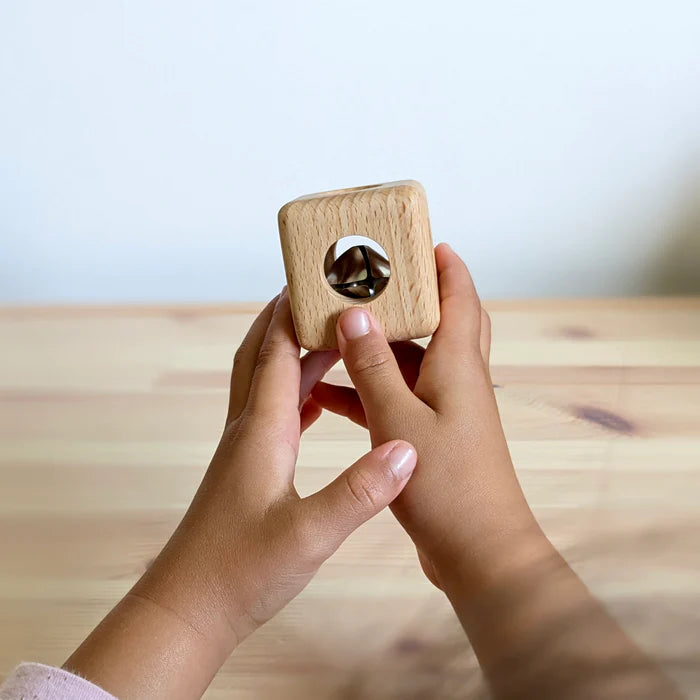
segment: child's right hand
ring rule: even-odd
[[[388,344],[376,321],[360,306],[342,313],[337,328],[340,351],[356,389],[319,383],[312,393],[316,403],[369,428],[373,446],[395,438],[407,440],[417,448],[418,464],[410,481],[391,507],[415,543],[426,575],[448,595],[469,637],[495,698],[674,698],[679,696],[661,673],[629,639],[558,554],[537,525],[517,481],[503,433],[489,371],[490,325],[463,261],[445,244],[436,248],[441,304],[441,323],[426,350],[413,343]]]
[[[425,351],[414,343],[400,343],[391,348],[374,318],[360,306],[350,309],[340,317],[337,329],[340,350],[355,389],[319,383],[312,393],[316,402],[369,428],[373,446],[398,437],[410,441],[417,449],[419,460],[414,477],[391,507],[416,544],[423,567],[430,580],[443,589],[449,576],[459,575],[462,587],[467,573],[470,585],[478,586],[502,572],[502,567],[514,564],[541,541],[541,535],[518,484],[502,430],[489,370],[490,326],[464,262],[444,243],[436,248],[441,304],[441,324]]]

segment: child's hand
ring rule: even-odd
[[[411,343],[397,343],[392,351],[375,319],[359,306],[343,313],[338,324],[339,347],[355,389],[320,383],[313,390],[313,398],[322,406],[368,427],[375,446],[390,438],[410,439],[418,451],[419,464],[414,477],[391,507],[415,542],[425,573],[439,587],[445,586],[445,578],[464,568],[466,555],[475,585],[481,577],[490,577],[513,552],[498,556],[501,545],[512,551],[514,532],[525,537],[538,530],[516,479],[502,429],[489,372],[490,326],[463,261],[446,245],[439,245],[436,250],[441,302],[441,323],[424,354],[422,347]]]
[[[400,343],[390,348],[375,320],[359,306],[342,314],[337,328],[340,351],[356,389],[319,383],[312,393],[317,403],[368,427],[374,445],[392,438],[410,439],[418,451],[419,464],[413,477],[391,507],[415,542],[424,571],[434,583],[445,590],[471,641],[495,697],[571,698],[576,697],[616,698],[677,697],[675,690],[642,652],[631,642],[556,552],[538,527],[517,482],[501,426],[489,371],[490,327],[464,263],[445,245],[436,248],[441,302],[441,323],[425,352],[413,343]]]
[[[276,305],[271,303],[259,317],[238,352],[233,368],[228,416],[223,437],[204,480],[186,516],[161,559],[167,560],[170,548],[181,558],[186,555],[191,566],[205,578],[238,641],[271,617],[303,589],[319,567],[357,527],[387,506],[400,492],[415,466],[416,453],[408,443],[395,440],[378,446],[321,491],[304,499],[298,497],[293,481],[301,431],[320,415],[321,410],[309,396],[311,388],[337,360],[337,352],[312,353],[300,360],[287,296],[286,291]]]
[[[401,491],[415,467],[416,451],[407,443],[396,439],[376,447],[318,493],[301,499],[292,485],[301,431],[320,415],[321,409],[309,396],[310,389],[338,359],[337,353],[310,353],[300,361],[287,294],[269,304],[255,322],[235,357],[227,421],[220,445],[187,514],[151,568],[65,665],[121,697],[194,697],[200,695],[234,646],[294,598],[348,535],[391,502]]]

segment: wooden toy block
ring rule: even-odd
[[[300,345],[309,350],[337,348],[335,326],[339,313],[353,305],[364,304],[377,318],[390,342],[430,336],[439,324],[439,296],[426,194],[422,185],[414,180],[401,181],[325,192],[303,196],[284,205],[278,215],[281,244],[295,328]],[[363,236],[377,243],[387,255],[363,245],[356,245],[336,257],[336,244],[346,236]]]

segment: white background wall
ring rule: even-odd
[[[700,4],[695,1],[486,2],[383,0],[130,1],[6,0],[0,5],[0,300],[6,302],[136,301],[265,299],[278,291],[283,277],[276,226],[277,207],[292,197],[312,191],[409,177],[422,180],[428,192],[435,238],[451,242],[468,260],[483,296],[590,295],[700,291]]]

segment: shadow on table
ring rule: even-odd
[[[299,693],[298,697],[328,698],[334,700],[458,700],[486,700],[488,696],[478,663],[460,625],[450,609],[427,602],[419,606],[392,637],[391,641],[376,652],[368,654],[351,664],[336,663],[332,680],[323,690],[313,682]]]
[[[406,630],[394,645],[370,664],[356,669],[339,684],[335,697],[341,700],[475,700],[485,700],[489,697],[476,659],[459,625],[452,619],[443,619],[442,624],[444,632],[442,639],[433,638],[427,641],[421,638],[420,630],[428,620],[415,619],[415,630]]]
[[[691,543],[692,533],[700,532],[700,518],[689,514],[651,522],[641,512],[636,519],[613,510],[608,514],[600,512],[596,523],[579,523],[577,529],[588,529],[588,534],[571,546],[560,548],[566,558],[632,637],[690,697],[700,690],[700,593],[696,582],[700,564],[700,550]],[[329,636],[322,646],[313,630],[308,628],[287,639],[293,645],[298,673],[285,684],[285,697],[289,699],[314,698],[331,700],[485,700],[489,697],[477,661],[455,617],[437,596],[423,601],[378,643],[368,633],[333,649],[328,646]],[[560,529],[555,521],[543,520],[546,531]],[[333,619],[327,617],[322,621],[327,631],[334,628]],[[278,696],[272,688],[270,698]]]

